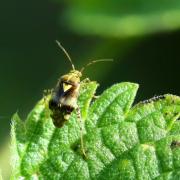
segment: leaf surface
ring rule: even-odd
[[[13,169],[12,174],[12,179],[26,178],[33,179],[129,179],[171,179],[180,177],[180,133],[179,129],[180,105],[180,98],[172,95],[166,95],[132,106],[139,85],[132,83],[122,83],[116,84],[108,89],[96,100],[92,100],[98,85],[94,82],[82,84],[78,103],[80,107],[83,120],[84,144],[87,156],[85,159],[80,151],[80,124],[75,112],[73,112],[68,122],[61,128],[55,128],[49,115],[49,110],[45,101],[41,100],[35,107],[28,116],[25,122],[21,121],[17,114],[13,115],[12,128],[12,144],[13,156],[12,165]]]

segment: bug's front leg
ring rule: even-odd
[[[89,78],[86,78],[80,82],[81,84],[86,83],[87,83],[91,82]]]
[[[46,89],[44,90],[43,91],[43,99],[46,100],[47,100],[47,95],[48,97],[51,93],[52,95],[53,89]]]

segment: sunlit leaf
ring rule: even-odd
[[[138,88],[138,84],[128,83],[124,83],[116,84],[108,89],[96,100],[91,102],[96,90],[97,86],[96,82],[87,83],[82,86],[79,101],[84,122],[84,142],[87,158],[82,155],[80,148],[80,129],[78,120],[74,111],[68,122],[61,128],[55,128],[49,115],[49,110],[44,100],[41,100],[32,111],[24,123],[20,119],[17,114],[14,115],[12,124],[13,164],[12,179],[93,179],[174,179],[178,179],[180,176],[179,170],[180,166],[180,134],[178,130],[180,113],[180,98],[172,95],[166,95],[143,102],[131,107],[135,97]]]

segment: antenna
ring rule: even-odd
[[[65,49],[58,40],[55,40],[55,41],[62,51],[63,51],[67,58],[70,62],[73,70],[75,70],[75,68],[69,55]]]
[[[111,62],[114,60],[112,59],[101,59],[97,60],[94,60],[90,62],[83,67],[81,68],[80,72],[82,73],[85,69],[87,67],[95,63],[102,62]]]

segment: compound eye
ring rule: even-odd
[[[65,92],[72,88],[72,85],[65,83],[63,83],[63,88],[64,92]]]

